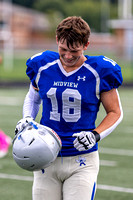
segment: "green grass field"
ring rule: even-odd
[[[112,134],[99,143],[100,161],[101,162],[99,175],[98,178],[98,187],[96,195],[95,200],[126,200],[133,200],[133,122],[132,118],[133,110],[133,89],[123,88],[119,90],[124,112],[124,118],[122,122],[116,129]],[[0,159],[0,200],[7,200],[11,199],[16,200],[32,200],[32,173],[27,171],[23,170],[17,166],[12,157],[12,147],[10,147],[8,155],[5,157]],[[22,118],[22,107],[24,98],[28,90],[27,88],[23,89],[0,89],[0,128],[13,139],[14,135],[14,131],[17,121]],[[101,107],[101,113],[99,113],[97,123],[98,124],[104,115],[103,107]],[[39,121],[40,113],[38,114],[37,121]]]
[[[11,70],[9,65],[8,68],[4,68],[4,61],[1,65],[0,63],[0,82],[3,81],[27,81],[28,79],[28,78],[25,73],[26,69],[26,60],[37,52],[31,52],[20,55],[16,54],[14,59],[13,62],[13,67]],[[112,59],[118,63],[121,67],[123,76],[124,82],[130,83],[133,82],[133,62],[126,60],[122,57],[120,57],[110,54],[103,54],[106,56]],[[91,55],[97,55],[93,53],[88,51],[86,54]],[[10,59],[9,62],[10,64]]]

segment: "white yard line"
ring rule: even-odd
[[[127,193],[133,193],[133,188],[127,188],[115,186],[104,185],[98,184],[97,188],[103,190],[113,191]]]
[[[98,189],[103,190],[113,191],[118,192],[129,193],[133,193],[133,188],[129,188],[114,186],[106,185],[98,184],[97,187]],[[31,176],[22,176],[11,174],[13,175],[9,174],[0,173],[0,178],[3,179],[19,180],[20,181],[33,181],[33,177]]]
[[[99,147],[99,152],[105,154],[117,155],[126,156],[133,156],[133,150],[120,149],[108,148]]]
[[[23,103],[22,99],[15,97],[7,97],[1,96],[0,99],[0,105],[4,105],[15,106],[21,105]]]
[[[117,162],[115,161],[104,160],[100,160],[100,165],[102,166],[106,166],[113,167],[117,166]]]
[[[23,176],[12,174],[10,174],[0,173],[0,178],[5,179],[17,180],[26,181],[33,181],[33,177],[31,176]]]

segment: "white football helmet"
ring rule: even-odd
[[[12,150],[13,157],[17,164],[22,168],[29,171],[35,171],[39,170],[44,169],[50,165],[56,158],[62,146],[61,140],[57,134],[51,128],[41,125],[37,126],[32,123],[33,124],[29,123],[24,130],[16,135],[13,141],[13,152]]]

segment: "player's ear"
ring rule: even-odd
[[[56,42],[58,46],[58,39],[56,34]]]
[[[88,46],[90,42],[88,41],[84,46],[84,50],[87,50]]]

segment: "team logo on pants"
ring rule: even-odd
[[[80,165],[80,166],[85,165],[87,164],[85,164],[86,160],[84,157],[79,156],[78,159],[75,159],[76,162],[81,164]]]

